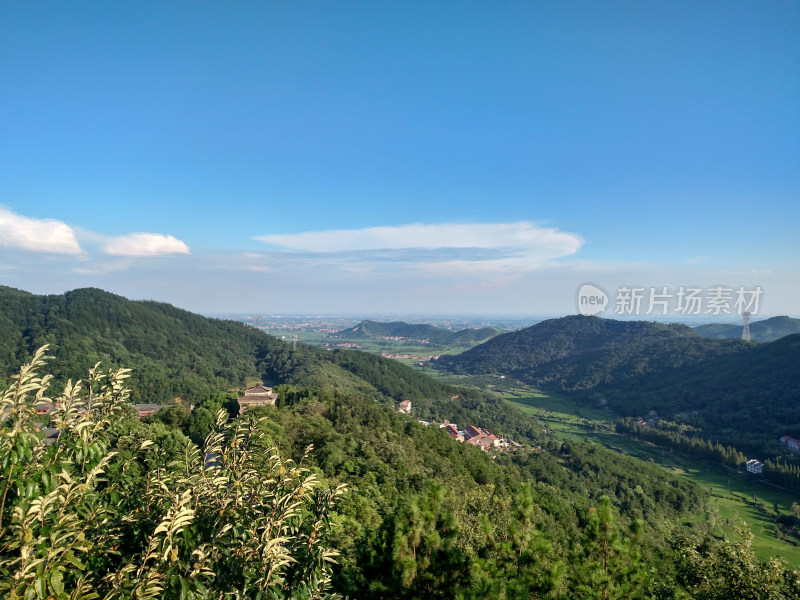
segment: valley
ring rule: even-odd
[[[449,368],[448,361],[395,360],[353,347],[319,347],[298,338],[280,339],[241,322],[205,318],[163,303],[130,300],[92,288],[44,297],[0,286],[0,378],[5,386],[2,427],[14,444],[0,447],[9,467],[6,482],[33,477],[2,511],[5,524],[12,522],[12,511],[56,490],[43,457],[55,460],[77,480],[85,476],[82,464],[109,469],[108,484],[96,485],[89,500],[138,532],[118,564],[101,561],[92,549],[95,586],[135,567],[143,544],[158,544],[178,499],[154,493],[157,478],[194,482],[184,491],[207,515],[189,527],[167,566],[150,565],[153,578],[166,569],[177,587],[188,579],[204,587],[209,581],[191,573],[187,557],[211,547],[215,524],[214,491],[203,487],[205,468],[231,469],[226,476],[238,481],[235,445],[226,450],[219,444],[249,439],[268,445],[273,461],[295,461],[317,481],[310,511],[325,511],[327,522],[305,523],[293,551],[304,569],[303,539],[321,540],[320,551],[337,553],[336,563],[313,567],[331,589],[350,597],[429,598],[539,597],[566,600],[577,589],[586,589],[610,561],[623,569],[603,579],[602,589],[684,598],[708,584],[694,579],[686,555],[708,566],[717,587],[776,581],[792,594],[792,571],[800,562],[792,495],[739,477],[724,468],[618,434],[619,393],[653,376],[657,384],[670,375],[658,361],[687,348],[668,368],[689,369],[708,360],[719,369],[736,369],[744,352],[768,358],[775,387],[792,387],[794,338],[751,347],[735,341],[703,341],[687,328],[569,317],[545,321],[511,334],[485,330],[489,340],[478,344],[480,328],[441,332],[398,323],[361,322],[324,340],[356,344],[404,343],[441,336],[436,342],[453,353],[447,357],[486,368]],[[101,422],[66,396],[55,400],[50,418],[18,399],[14,372],[44,345],[54,360],[38,364],[53,392],[82,396],[69,386],[97,365],[131,368],[122,391],[105,392]],[[458,443],[441,426],[447,421],[458,431],[470,425],[518,442],[501,452],[490,444]],[[256,381],[274,389],[274,405],[253,407],[240,417],[239,394]],[[275,480],[257,450],[247,468],[249,486]],[[226,485],[237,512],[226,516],[243,525],[254,519],[247,504]],[[750,558],[745,576],[728,571],[721,561],[733,552]],[[139,417],[129,403],[156,402],[164,406],[153,415]],[[534,386],[537,375],[551,382],[557,374],[562,388],[597,383],[586,390]],[[91,425],[100,437],[86,450],[79,432]],[[61,438],[49,442],[38,429],[55,424]],[[746,522],[754,536],[752,548],[735,526]],[[223,461],[203,467],[202,450]],[[474,357],[497,345],[484,363]],[[114,536],[105,538],[103,553],[115,546]],[[44,528],[34,542],[45,550]],[[32,456],[34,465],[19,463],[19,457]],[[785,413],[792,415],[797,406],[787,402]],[[81,459],[61,458],[68,451]]]
[[[703,520],[712,525],[718,536],[734,537],[737,524],[746,523],[754,537],[754,548],[760,559],[765,560],[778,556],[790,563],[800,565],[800,529],[789,530],[777,520],[783,516],[788,521],[794,514],[792,504],[800,504],[800,495],[778,487],[762,479],[757,480],[742,470],[699,459],[617,433],[614,424],[619,416],[610,409],[588,406],[584,398],[576,399],[563,395],[550,394],[510,379],[499,380],[495,375],[456,375],[431,369],[428,373],[444,382],[475,387],[489,393],[494,393],[539,420],[554,439],[598,444],[609,450],[659,465],[668,472],[692,482],[709,492],[709,507]]]
[[[264,332],[290,343],[300,342],[328,349],[357,349],[408,363],[426,361],[437,358],[444,354],[457,354],[508,330],[527,326],[540,320],[528,318],[496,318],[489,320],[485,318],[427,318],[420,322],[360,320],[344,317],[275,317],[234,315],[232,318],[252,326]]]
[[[791,564],[800,564],[800,539],[797,535],[789,536],[778,534],[777,515],[792,517],[792,504],[800,500],[798,495],[761,481],[756,481],[746,474],[721,465],[699,460],[618,434],[614,430],[614,416],[607,411],[582,407],[567,398],[551,396],[529,390],[516,390],[503,393],[503,397],[547,425],[551,433],[559,439],[600,444],[608,449],[657,464],[670,472],[695,483],[710,492],[710,507],[707,514],[718,535],[733,536],[736,523],[746,522],[755,537],[754,544],[757,554],[763,561],[778,555]]]

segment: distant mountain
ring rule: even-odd
[[[471,346],[483,342],[505,332],[493,327],[486,327],[475,329],[465,329],[454,332],[428,324],[411,324],[403,322],[379,322],[366,320],[352,327],[338,332],[332,336],[350,339],[375,339],[399,337],[411,340],[426,340],[433,345]]]
[[[750,323],[751,338],[756,341],[763,342],[774,341],[791,334],[800,333],[800,319],[786,316],[779,316],[759,321],[754,321]],[[734,339],[741,338],[743,328],[743,324],[721,324],[713,323],[694,327],[695,332],[704,337],[714,339],[721,339],[730,338]]]

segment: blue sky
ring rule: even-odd
[[[2,3],[0,12],[0,283],[43,294],[92,285],[133,298],[160,299],[197,312],[565,314],[574,312],[576,290],[587,281],[612,292],[621,286],[762,286],[762,313],[800,315],[800,5],[796,2],[628,2],[335,2]]]

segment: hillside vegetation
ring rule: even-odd
[[[270,385],[295,384],[317,389],[328,388],[363,394],[380,401],[412,400],[416,416],[465,422],[473,421],[498,433],[534,438],[539,425],[498,399],[484,397],[479,392],[445,385],[397,361],[354,350],[326,350],[301,344],[294,351],[291,345],[242,323],[206,318],[159,302],[133,301],[96,289],[78,289],[62,295],[39,296],[0,286],[0,382],[31,356],[37,347],[48,343],[55,359],[52,370],[57,386],[82,376],[98,362],[132,368],[131,385],[134,402],[165,403],[179,396],[186,399],[207,397],[221,390],[241,389],[258,379]]]
[[[225,414],[201,425],[201,416],[220,409],[217,399],[203,399],[192,414],[179,404],[143,424],[130,414],[123,370],[110,374],[106,387],[96,371],[84,390],[67,388],[52,416],[61,436],[50,446],[38,435],[33,400],[48,384],[36,378],[39,357],[0,398],[0,455],[6,491],[0,504],[0,590],[13,597],[66,598],[74,591],[99,593],[106,598],[328,597],[335,591],[352,597],[415,598],[539,597],[564,600],[575,597],[641,597],[723,587],[724,593],[768,585],[786,597],[793,592],[792,575],[778,563],[766,566],[757,562],[747,541],[724,546],[702,531],[691,532],[673,524],[698,512],[705,500],[701,491],[652,465],[591,446],[557,443],[496,457],[451,439],[439,428],[426,428],[363,395],[283,385],[279,406],[255,409],[229,423]],[[728,570],[716,557],[743,556],[751,561],[746,569]],[[705,565],[706,579],[694,578],[695,560]],[[202,450],[194,444],[200,426]]]
[[[546,321],[518,331],[501,335],[459,355],[441,357],[436,365],[456,372],[505,374],[535,385],[563,391],[585,390],[605,385],[631,383],[645,374],[664,371],[716,356],[740,351],[746,347],[745,342],[729,340],[708,340],[700,337],[688,327],[676,324],[662,324],[638,321],[621,321],[576,315]]]
[[[450,346],[471,346],[485,341],[504,332],[494,327],[470,328],[457,331],[451,331],[428,324],[411,324],[403,322],[379,322],[366,320],[354,326],[338,332],[330,337],[340,337],[350,339],[377,339],[389,337],[400,337],[412,340],[425,340],[433,345]]]
[[[436,365],[455,372],[503,374],[550,391],[567,392],[584,401],[602,402],[624,416],[646,415],[653,409],[661,418],[682,419],[701,427],[705,436],[733,445],[742,450],[762,452],[784,434],[800,436],[800,337],[797,333],[766,344],[750,343],[737,339],[704,339],[688,327],[644,322],[626,322],[593,317],[572,316],[543,322],[520,331],[499,336],[460,355],[440,357]]]
[[[777,340],[788,335],[800,333],[800,319],[783,316],[778,316],[758,321],[751,321],[749,329],[753,340],[761,342],[768,342]],[[717,324],[713,323],[694,327],[694,331],[704,337],[715,339],[737,339],[742,337],[743,324]]]
[[[57,358],[46,367],[38,357],[14,380],[14,364],[2,364],[10,383],[0,402],[0,461],[4,490],[0,504],[0,591],[11,597],[67,598],[88,589],[106,598],[328,598],[333,592],[356,598],[625,598],[791,598],[800,590],[797,574],[777,562],[756,561],[746,531],[735,541],[719,541],[704,524],[705,491],[651,464],[594,446],[556,440],[509,404],[437,382],[398,363],[360,352],[296,349],[244,325],[205,319],[163,304],[131,301],[96,290],[80,290],[60,296],[37,296],[3,288],[3,359],[27,355],[38,338],[50,339]],[[471,422],[517,436],[525,447],[494,455],[452,439],[443,431],[396,412],[394,399],[411,395],[422,414],[456,414],[461,426]],[[224,413],[230,384],[252,376],[271,377],[278,393],[277,406],[252,409],[242,417]],[[96,358],[134,363],[139,372],[127,380],[125,371],[93,371],[81,390],[68,385],[57,399],[58,384],[36,376],[48,370],[62,380]],[[144,422],[137,420],[126,396],[156,398],[155,388],[175,393],[173,378],[182,382],[186,403],[169,405]],[[58,403],[50,418],[60,434],[55,444],[46,443],[32,403],[50,385]],[[227,359],[227,370],[214,370],[214,362]],[[149,386],[150,368],[159,383]]]

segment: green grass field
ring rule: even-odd
[[[683,455],[619,435],[613,429],[614,415],[607,410],[580,406],[569,399],[523,388],[507,390],[503,396],[527,413],[535,416],[543,422],[553,435],[560,438],[598,443],[610,449],[656,463],[676,474],[696,483],[711,492],[711,514],[705,518],[714,521],[716,533],[734,537],[737,523],[746,522],[754,536],[754,549],[761,560],[780,556],[792,567],[800,567],[800,546],[777,538],[774,514],[791,514],[792,501],[800,503],[800,498],[786,491],[753,481],[722,466],[706,464]]]
[[[415,344],[407,340],[385,340],[381,339],[329,337],[327,333],[315,331],[301,330],[268,330],[264,331],[289,343],[297,336],[297,341],[311,345],[332,348],[343,347],[338,344],[353,344],[364,351],[376,354],[406,354],[424,356],[448,354],[458,354],[466,350],[470,346],[445,346],[433,344]]]

